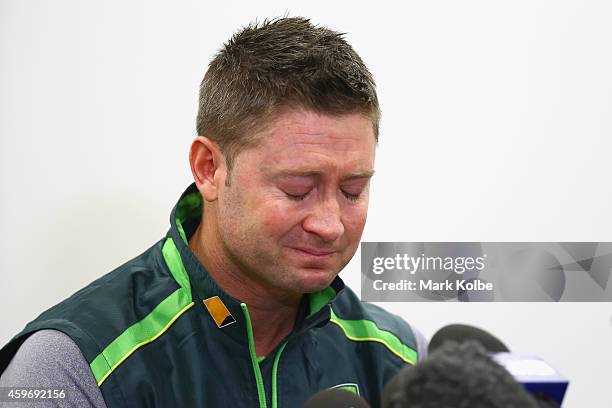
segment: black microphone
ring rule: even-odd
[[[490,353],[494,353],[509,352],[509,348],[500,340],[491,334],[479,328],[472,326],[460,324],[452,324],[439,329],[432,337],[428,346],[428,351],[433,352],[442,346],[445,342],[452,341],[459,343],[462,343],[471,340],[473,340],[479,343]]]
[[[370,408],[370,405],[363,399],[351,392],[340,389],[326,389],[328,390],[321,391],[315,394],[307,400],[303,406],[303,408]]]
[[[475,341],[482,345],[491,355],[493,359],[511,373],[516,381],[524,386],[527,391],[531,393],[541,406],[552,407],[559,407],[563,400],[569,381],[559,373],[541,358],[534,355],[512,353],[504,343],[491,334],[477,327],[460,324],[454,324],[441,328],[431,339],[428,350],[433,351],[437,350],[447,342],[455,342],[460,343],[468,341]]]
[[[478,342],[470,341],[465,343],[446,342],[432,351],[426,359],[414,366],[407,366],[400,370],[384,388],[381,404],[382,408],[539,408],[538,402],[517,382],[507,370],[495,362]]]

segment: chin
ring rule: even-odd
[[[301,271],[300,278],[295,284],[295,287],[302,293],[313,293],[327,288],[338,274],[328,270],[306,269]]]

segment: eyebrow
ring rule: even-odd
[[[299,170],[282,170],[275,174],[275,176],[280,177],[314,177],[322,175],[326,173],[321,171]],[[343,180],[348,180],[364,178],[371,178],[375,174],[374,170],[368,170],[360,172],[353,173],[348,176],[343,178]]]

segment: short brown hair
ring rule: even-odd
[[[330,114],[363,113],[371,119],[375,137],[377,142],[380,113],[374,81],[371,74],[359,56],[345,40],[342,34],[326,28],[314,26],[308,19],[297,17],[267,20],[260,24],[252,23],[235,34],[213,58],[200,86],[199,107],[197,118],[197,134],[206,136],[218,143],[227,160],[228,170],[232,168],[233,160],[242,149],[254,142],[249,136],[257,127],[265,125],[272,115],[285,108],[297,107]]]

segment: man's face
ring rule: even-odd
[[[230,179],[230,186],[221,183],[218,199],[219,221],[219,234],[226,256],[243,273],[268,286],[288,292],[307,293],[326,288],[356,252],[366,220],[369,194],[369,181],[373,172],[375,152],[375,141],[371,120],[362,114],[330,115],[301,110],[292,110],[277,116],[268,127],[257,135],[260,143],[239,153],[235,160]]]

